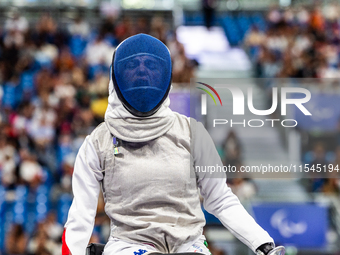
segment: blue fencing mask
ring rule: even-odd
[[[138,117],[148,117],[155,113],[161,106],[164,101],[167,97],[170,89],[172,68],[171,63],[170,53],[167,47],[159,40],[151,36],[144,34],[139,34],[134,36],[130,37],[119,44],[113,56],[112,69],[112,80],[118,97],[126,109],[132,114]]]

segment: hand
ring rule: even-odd
[[[285,248],[283,246],[279,246],[275,248],[268,253],[268,255],[285,255]]]
[[[285,248],[283,246],[275,247],[274,243],[266,243],[260,246],[260,247],[256,249],[256,254],[259,255],[285,255]]]

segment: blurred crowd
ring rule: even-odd
[[[183,45],[178,42],[175,35],[171,30],[171,25],[166,23],[161,16],[149,19],[142,17],[133,19],[129,17],[111,16],[101,16],[99,26],[93,27],[86,20],[81,13],[76,13],[66,26],[62,26],[50,14],[43,14],[36,23],[31,23],[16,9],[9,11],[7,19],[0,29],[0,187],[4,194],[0,199],[1,204],[18,204],[15,196],[17,187],[22,186],[28,193],[27,198],[31,195],[39,196],[38,188],[44,185],[48,188],[49,209],[56,209],[63,193],[72,196],[71,179],[76,154],[84,139],[103,119],[107,104],[109,73],[114,48],[123,40],[132,35],[139,33],[147,33],[163,41],[170,49],[173,62],[173,83],[189,82],[193,75],[193,67],[190,61],[186,58]],[[6,254],[61,254],[60,245],[63,222],[65,218],[48,211],[45,217],[36,221],[37,226],[28,233],[22,220],[13,220],[4,239],[0,243]],[[100,225],[107,220],[102,202],[98,206],[96,225]],[[108,235],[108,230],[100,228],[98,235],[94,234],[92,241],[100,241],[103,236]],[[5,206],[0,206],[0,213],[5,220],[5,215]],[[8,226],[1,220],[0,230]],[[21,212],[14,207],[14,215]],[[0,239],[4,237],[3,232],[0,231]],[[67,214],[67,207],[63,214]],[[23,202],[25,210],[27,205]]]
[[[267,12],[267,29],[263,32],[254,25],[250,30],[244,40],[244,44],[249,54],[255,70],[255,76],[258,78],[270,78],[261,83],[268,95],[268,105],[271,105],[272,98],[271,87],[276,83],[271,82],[271,78],[317,78],[310,82],[322,89],[322,84],[330,84],[335,88],[339,86],[340,70],[340,6],[338,2],[334,1],[332,3],[324,4],[317,4],[307,7],[301,6],[285,8],[285,9],[274,7]],[[327,146],[321,142],[312,143],[303,151],[302,160],[303,163],[315,168],[320,164],[328,166],[331,164],[335,169],[340,167],[340,142],[333,146]],[[322,192],[329,195],[340,194],[340,188],[339,171],[334,170],[323,175],[313,174],[307,177],[303,182],[308,192]],[[323,133],[318,131],[319,141],[322,141]],[[334,140],[338,139],[339,134],[334,133]],[[291,79],[292,84],[297,80]],[[326,79],[330,79],[328,83]]]
[[[56,217],[55,213],[51,212],[44,221],[42,221],[37,224],[37,228],[33,235],[29,236],[21,224],[13,224],[10,229],[6,237],[5,244],[6,249],[4,254],[47,254],[60,254],[61,248],[61,241],[60,237],[63,231],[63,226],[56,221]]]
[[[231,167],[236,167],[237,171],[236,173],[229,172],[227,177],[227,181],[228,185],[232,190],[235,195],[239,198],[241,202],[245,202],[250,200],[256,195],[257,191],[257,187],[251,178],[247,178],[244,174],[242,174],[240,170],[243,165],[243,157],[244,157],[242,149],[242,145],[240,139],[234,130],[231,129],[228,133],[226,138],[223,143],[223,147],[221,153],[221,158],[224,166]]]
[[[267,31],[261,31],[255,25],[251,30],[246,37],[244,42],[250,54],[251,59],[256,67],[256,73],[257,77],[268,78],[284,78],[288,77],[305,78],[340,78],[339,66],[340,62],[340,4],[334,1],[333,3],[325,5],[314,5],[308,8],[301,6],[284,9],[272,8],[267,15]]]
[[[314,143],[311,151],[306,152],[304,156],[303,163],[308,164],[309,168],[319,169],[322,165],[322,171],[324,166],[328,167],[326,172],[319,173],[315,171],[310,171],[308,174],[308,179],[302,181],[305,186],[309,192],[321,192],[328,195],[340,194],[340,181],[339,177],[340,165],[340,145],[337,146],[335,150],[329,150],[325,144],[322,141]]]

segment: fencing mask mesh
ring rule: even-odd
[[[112,78],[118,97],[127,110],[134,115],[140,117],[145,117],[150,116],[158,110],[168,95],[170,89],[171,77],[171,60],[168,48],[159,40],[151,36],[144,34],[138,34],[123,41],[117,48],[113,56],[112,71]]]

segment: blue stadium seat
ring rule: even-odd
[[[54,177],[50,170],[46,167],[43,167],[43,171],[44,185],[46,185],[47,186],[49,190],[48,193],[50,193],[50,190],[53,185],[55,181]]]
[[[222,223],[213,215],[209,213],[202,207],[203,212],[206,220],[206,225],[209,226],[209,225],[212,226],[222,226]]]
[[[109,44],[112,46],[117,46],[119,43],[117,39],[118,38],[116,38],[112,35],[106,35],[104,39]]]
[[[11,228],[13,222],[14,216],[14,202],[4,202],[6,203],[5,207],[6,209],[3,213],[1,220],[2,221],[0,227],[2,229],[1,232],[2,235],[6,235],[9,231]],[[2,252],[4,249],[4,239],[0,238],[0,243]]]
[[[234,46],[239,44],[241,41],[242,40],[240,28],[239,28],[237,23],[233,17],[229,16],[225,16],[222,21],[222,26],[224,30],[229,41],[230,45]]]
[[[35,93],[34,81],[34,77],[35,73],[31,71],[26,71],[22,73],[20,79],[20,86],[22,91],[25,98],[26,99],[28,99],[32,97]]]
[[[58,212],[58,222],[61,224],[65,224],[66,220],[67,220],[68,212],[72,202],[73,196],[69,194],[65,193],[59,198],[58,205],[58,209],[57,214]]]
[[[201,13],[196,13],[193,18],[193,21],[194,25],[204,25],[204,21],[203,16]]]
[[[99,65],[95,65],[89,66],[88,73],[88,77],[91,81],[98,73],[105,73],[109,72],[109,69],[106,65],[102,64],[97,64]]]
[[[82,37],[83,36],[78,35],[74,35],[70,38],[69,45],[71,53],[74,57],[78,58],[82,57],[83,54],[87,44],[87,39]]]
[[[12,109],[16,108],[21,97],[21,91],[20,87],[16,84],[12,82],[6,82],[3,87],[3,93],[2,104],[4,107],[8,107]]]
[[[51,58],[47,55],[44,53],[40,52],[35,55],[35,59],[38,64],[41,68],[46,68],[44,69],[52,70],[53,66],[53,62]]]
[[[204,18],[202,13],[200,12],[196,12],[192,13],[185,13],[184,16],[184,24],[187,26],[195,26],[204,25]]]
[[[2,186],[0,186],[0,250],[3,250],[4,246],[5,233],[4,222],[5,224],[4,217],[4,216],[6,208],[6,203],[5,198],[6,192],[4,187]]]
[[[5,188],[1,185],[0,186],[0,214],[4,211],[5,207],[5,198],[6,192]],[[1,217],[0,219],[1,221]]]
[[[306,164],[311,164],[315,158],[314,155],[313,151],[307,151],[303,156],[303,163]],[[335,158],[335,153],[332,151],[327,151],[325,154],[325,158],[327,162],[334,162]]]
[[[250,29],[252,25],[252,23],[249,17],[245,14],[240,14],[236,19],[241,32],[241,37],[243,41],[244,37],[246,34]]]
[[[267,24],[265,18],[264,19],[263,14],[259,13],[256,13],[252,15],[251,18],[253,25],[254,25],[260,29],[261,31],[265,31],[267,28]]]
[[[27,208],[27,201],[28,189],[27,187],[23,185],[18,185],[15,191],[15,200],[13,208],[13,219],[14,223],[19,224],[24,224],[26,218]]]
[[[27,216],[24,227],[25,227],[25,231],[29,234],[32,234],[34,231],[36,227],[36,208],[35,203],[28,203],[27,206],[27,212],[26,214]]]
[[[60,145],[60,143],[57,147],[57,160],[58,168],[60,168],[65,157],[73,152],[73,148],[69,145]]]
[[[49,187],[46,185],[40,185],[37,190],[36,195],[36,221],[39,222],[45,219],[49,210],[49,195],[50,187]]]

